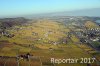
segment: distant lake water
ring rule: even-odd
[[[100,23],[100,20],[97,20],[94,22],[99,23]]]

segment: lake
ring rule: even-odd
[[[100,23],[100,20],[97,20],[94,22],[99,23]]]

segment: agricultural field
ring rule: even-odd
[[[89,66],[94,66],[98,65],[100,59],[99,59],[100,54],[95,50],[89,46],[85,44],[80,43],[80,39],[74,34],[74,32],[71,33],[72,29],[69,28],[62,24],[62,23],[51,20],[45,19],[41,19],[43,20],[32,21],[25,23],[22,25],[16,25],[12,27],[5,30],[8,34],[1,34],[0,39],[0,66],[86,66],[91,65]],[[77,63],[59,63],[61,64],[55,63],[51,63],[51,58],[62,59],[67,59],[71,58],[76,59],[74,58],[79,59]],[[95,58],[96,60],[95,59],[93,63],[80,63],[81,59],[82,58]],[[19,59],[18,55],[19,56],[22,55],[26,55],[28,52],[30,55],[31,56],[27,59],[23,58],[23,57]],[[9,37],[8,33],[9,34],[14,36],[13,37]],[[93,23],[92,25],[94,26]],[[87,24],[86,26],[88,26]],[[72,34],[69,34],[70,33]]]

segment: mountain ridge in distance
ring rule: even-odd
[[[100,17],[99,11],[100,13],[100,8],[92,8],[90,9],[83,9],[71,11],[67,11],[59,12],[45,13],[39,14],[35,14],[24,16],[30,18],[39,17],[43,17],[56,16],[85,16],[96,17]]]

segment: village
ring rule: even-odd
[[[43,65],[48,65],[55,66],[55,64],[49,62],[51,57],[56,57],[61,58],[61,59],[65,57],[66,58],[73,57],[71,58],[76,58],[87,57],[85,58],[91,57],[89,58],[94,57],[97,59],[94,63],[94,64],[98,61],[100,60],[99,58],[100,46],[100,28],[99,24],[95,23],[95,21],[93,18],[87,17],[82,17],[65,16],[61,17],[48,17],[44,19],[45,18],[39,18],[36,20],[32,19],[18,18],[3,20],[5,19],[1,20],[0,29],[0,51],[1,51],[0,55],[0,59],[4,58],[8,60],[10,59],[15,61],[14,62],[12,61],[10,62],[16,64],[16,66],[20,65],[21,63],[23,66],[23,62],[27,63],[29,65],[25,65],[27,66],[33,64],[33,65],[36,63],[32,63],[33,61],[36,62],[37,66]],[[9,24],[10,20],[12,21],[10,22],[15,22],[15,24]],[[18,24],[16,24],[16,19],[18,22]],[[47,61],[43,60],[45,59],[49,61]],[[3,63],[6,64],[7,66],[7,63]],[[84,65],[87,66],[87,64]],[[25,23],[23,22],[26,21]],[[6,23],[7,21],[7,25]],[[80,64],[78,65],[80,66]],[[12,26],[9,26],[10,25]],[[39,62],[39,65],[38,64]]]

